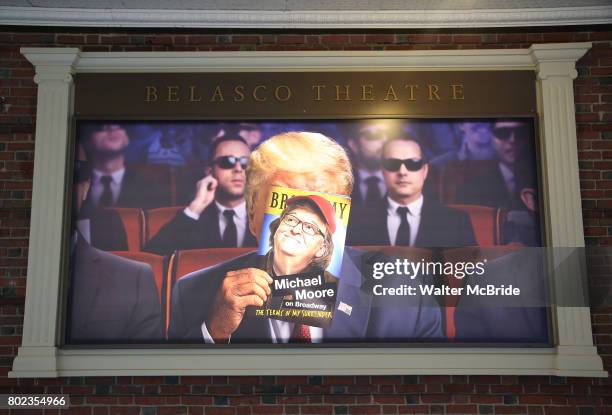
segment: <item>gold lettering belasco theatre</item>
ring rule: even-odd
[[[376,87],[372,84],[312,84],[306,92],[307,96],[297,98],[310,100],[314,102],[385,102],[404,101],[408,102],[423,101],[462,101],[466,99],[464,84],[457,82],[445,84],[432,82],[420,84],[410,83],[395,83]],[[205,87],[194,85],[181,86],[177,85],[149,85],[144,88],[144,103],[210,103],[247,102],[254,103],[277,102],[288,102],[296,97],[295,88],[284,84],[276,85],[260,84],[252,87],[241,85],[224,86],[216,85]]]

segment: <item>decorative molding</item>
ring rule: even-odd
[[[310,51],[288,52],[81,52],[75,70],[80,73],[177,72],[238,72],[250,70],[261,71],[387,71],[409,70],[413,71],[440,70],[507,70],[536,70],[540,64],[558,62],[564,50],[568,50],[571,57],[583,53],[591,47],[591,43],[567,43],[562,50],[558,44],[549,44],[535,45],[527,49],[502,49],[407,51]],[[22,53],[35,54],[49,49],[41,48],[23,48]]]
[[[557,346],[550,348],[466,348],[434,347],[377,348],[213,349],[57,349],[56,327],[60,317],[57,301],[61,281],[59,265],[60,241],[62,236],[61,215],[64,205],[69,118],[72,114],[69,97],[72,84],[51,71],[53,76],[40,76],[31,236],[23,342],[9,377],[162,375],[393,374],[532,374],[567,376],[606,377],[601,360],[593,346],[588,307],[556,307],[554,312]],[[539,74],[538,91],[544,177],[543,200],[550,247],[578,247],[584,244],[581,217],[572,85],[575,61],[591,47],[590,43],[532,45],[530,49],[506,50],[371,52],[214,53],[210,52],[80,53],[75,49],[51,49],[27,48],[21,50],[42,74],[63,53],[74,56],[72,65],[67,57],[60,66],[67,77],[71,72],[182,72],[304,70],[346,71],[361,70],[402,70],[407,72],[430,70],[533,70]]]
[[[539,124],[542,141],[541,149],[543,184],[547,190],[544,194],[545,218],[550,221],[546,226],[550,247],[584,247],[581,200],[578,171],[577,139],[576,132],[573,81],[577,75],[575,64],[591,47],[591,43],[574,43],[572,44],[534,45],[530,48],[530,54],[533,60],[538,78],[537,83]],[[555,208],[562,205],[563,209]]]
[[[359,28],[374,29],[378,28],[417,29],[426,28],[509,27],[560,26],[610,24],[612,20],[612,6],[563,7],[547,8],[453,10],[308,10],[304,11],[288,10],[206,10],[118,9],[20,7],[0,6],[0,24],[5,25],[34,26],[95,27],[220,28],[302,29],[337,28]]]
[[[68,141],[72,108],[72,76],[78,56],[79,49],[48,49],[43,52],[22,51],[28,60],[35,65],[38,88],[36,139],[36,152],[34,162],[31,221],[24,321],[22,344],[13,365],[15,371],[27,372],[33,367],[38,368],[42,376],[57,376],[56,342],[58,321],[61,314],[59,309],[61,280],[63,224],[65,215],[66,169],[68,158]]]
[[[594,350],[587,356],[581,350],[572,357],[569,350],[562,369],[557,367],[558,354],[555,349],[484,348],[390,347],[374,349],[370,348],[254,349],[246,350],[205,350],[189,349],[157,350],[64,350],[59,352],[62,363],[58,376],[103,376],[134,375],[134,369],[147,370],[154,368],[157,375],[293,375],[297,374],[322,375],[432,374],[547,375],[599,377],[608,375],[601,371],[601,362]]]
[[[548,243],[553,247],[584,247],[584,237],[579,176],[573,81],[577,75],[575,64],[590,48],[592,44],[584,43],[566,47],[544,47],[544,45],[535,45],[531,47],[532,56],[536,65],[538,110],[541,144],[540,148],[542,181],[546,190],[543,194],[543,214]],[[556,306],[553,310],[557,341],[563,347],[559,347],[558,366],[565,367],[569,364],[567,359],[573,360],[579,355],[585,357],[590,353],[597,353],[593,349],[590,311],[589,307],[578,307]],[[551,251],[550,261],[556,271],[552,285],[558,296],[560,292],[571,292],[580,297],[585,295],[586,281],[581,281],[581,276],[586,275],[584,262],[578,257],[569,258],[565,255],[567,250],[557,249]],[[563,262],[563,270],[557,266]]]
[[[36,73],[34,80],[39,86],[42,82],[49,81],[62,81],[68,83],[72,82],[72,76],[75,71],[75,66],[79,59],[80,50],[76,48],[21,48],[21,53],[34,65]]]
[[[370,70],[385,71],[406,70],[455,70],[458,66],[466,69],[495,70],[521,69],[532,70],[534,66],[529,49],[497,50],[391,51],[316,51],[284,52],[163,52],[156,53],[144,52],[82,52],[77,68],[78,72],[157,72],[238,72],[247,70],[268,71],[366,71]]]

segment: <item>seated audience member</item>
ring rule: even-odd
[[[91,188],[87,202],[93,208],[120,207],[143,208],[152,208],[168,205],[170,201],[170,191],[159,184],[136,171],[132,166],[126,165],[124,152],[129,143],[129,138],[125,129],[117,124],[108,124],[96,123],[87,125],[80,130],[81,142],[93,169],[91,180]]]
[[[541,236],[538,212],[537,181],[534,170],[525,168],[517,171],[516,180],[517,195],[522,204],[522,209],[507,212],[506,219],[503,228],[503,244],[520,244],[526,246],[541,246]]]
[[[83,203],[81,207],[77,210],[72,210],[79,227],[80,234],[85,241],[94,247],[106,251],[124,251],[128,250],[127,235],[122,221],[118,213],[109,209],[95,209],[88,203]],[[78,146],[78,157],[82,160],[77,160],[77,163],[88,166],[87,175],[91,176],[90,164],[85,161],[85,153],[82,146]]]
[[[147,162],[154,164],[164,164],[172,166],[184,166],[196,161],[194,154],[192,141],[194,133],[193,128],[187,124],[173,124],[163,123],[156,135],[152,139],[147,151]]]
[[[242,138],[226,136],[215,141],[211,149],[211,167],[207,175],[196,183],[196,195],[188,206],[177,214],[174,219],[164,226],[160,230],[145,246],[146,251],[161,254],[169,254],[176,250],[203,248],[256,246],[256,240],[248,231],[249,225],[244,197],[245,187],[245,170],[250,153],[248,145]]]
[[[68,313],[67,339],[69,343],[89,342],[154,341],[162,339],[162,325],[160,307],[152,271],[149,265],[119,257],[102,251],[91,246],[82,235],[81,230],[87,228],[87,224],[77,221],[71,244],[71,271]],[[75,174],[75,212],[79,211],[89,189],[90,168],[86,163],[78,162]]]
[[[368,204],[382,200],[386,190],[380,165],[382,148],[385,142],[400,133],[399,124],[389,121],[379,120],[347,124],[345,128],[345,138],[350,152],[355,179],[355,185],[351,197],[353,206]]]
[[[330,327],[325,329],[268,318],[256,317],[245,314],[247,307],[264,305],[271,293],[270,285],[274,281],[256,251],[213,267],[197,271],[177,281],[173,288],[169,332],[170,339],[212,343],[261,343],[314,342],[368,341],[383,338],[389,341],[439,338],[441,334],[440,310],[432,296],[411,296],[403,298],[401,307],[372,306],[375,301],[369,279],[369,271],[361,271],[369,259],[366,252],[345,248],[339,278],[334,316]],[[272,137],[261,144],[253,153],[249,162],[247,176],[246,199],[250,232],[260,238],[269,189],[273,185],[349,196],[352,189],[353,177],[348,157],[341,146],[321,134],[304,132],[289,132]],[[320,238],[315,236],[311,249],[319,250],[325,247]],[[388,283],[393,284],[402,278],[388,278]]]
[[[349,222],[347,239],[349,245],[389,245],[427,247],[455,247],[476,245],[475,237],[468,215],[463,212],[445,207],[423,194],[423,189],[428,173],[428,164],[424,157],[419,143],[409,138],[395,138],[386,142],[382,150],[382,170],[385,183],[388,192],[385,199],[369,206],[357,207],[352,210]]]
[[[88,242],[93,246],[104,251],[128,251],[127,234],[120,216],[115,212],[111,210],[101,209],[97,210],[94,214],[90,212],[84,212],[85,209],[81,209],[82,214],[79,214],[79,218],[84,221],[88,221],[89,225],[86,237],[84,230],[83,234]]]
[[[430,166],[437,168],[441,168],[451,161],[478,160],[485,160],[494,159],[495,153],[491,141],[491,124],[486,122],[466,122],[457,124],[457,129],[461,138],[461,143],[459,148],[440,155],[430,160]]]
[[[251,150],[254,150],[261,142],[263,138],[262,132],[259,124],[255,123],[240,123],[238,126],[238,135],[244,139],[248,144]]]
[[[494,125],[492,132],[492,143],[496,153],[497,165],[492,164],[490,169],[461,185],[457,191],[457,203],[466,204],[473,204],[510,209],[520,209],[522,204],[516,194],[516,181],[515,176],[518,169],[524,168],[523,163],[532,161],[521,159],[521,150],[528,135],[528,129],[524,123],[516,121],[497,121]]]

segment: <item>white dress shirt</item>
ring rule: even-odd
[[[516,189],[515,181],[515,177],[514,173],[511,168],[507,167],[504,163],[499,163],[498,165],[504,181],[506,186],[507,191],[512,195]]]
[[[76,223],[76,228],[83,238],[88,244],[91,244],[91,233],[90,228],[91,230],[90,220],[88,219],[79,219]]]
[[[220,234],[222,236],[227,225],[227,219],[223,213],[226,210],[232,210],[235,212],[234,217],[234,221],[237,231],[237,239],[238,247],[242,247],[243,245],[247,228],[247,219],[246,204],[244,201],[240,204],[233,208],[229,208],[222,205],[215,200],[215,204],[217,208]],[[199,219],[200,215],[192,211],[188,207],[184,209],[185,215],[195,220]]]
[[[417,200],[407,205],[401,205],[391,199],[392,198],[387,197],[388,206],[387,219],[387,225],[389,238],[391,245],[395,245],[397,239],[397,235],[401,222],[401,218],[397,211],[398,207],[407,207],[409,211],[407,218],[410,228],[410,246],[414,246],[418,232],[421,220],[421,213],[423,202],[423,196],[421,195]]]
[[[91,186],[89,192],[89,196],[95,207],[98,206],[101,197],[104,191],[104,186],[101,181],[101,177],[107,176],[111,177],[110,187],[112,195],[112,205],[116,204],[121,191],[123,179],[125,174],[125,168],[116,171],[111,174],[107,174],[98,170],[94,169],[92,175]]]
[[[376,172],[371,172],[364,169],[358,168],[357,171],[358,171],[360,194],[362,195],[362,199],[365,200],[367,193],[367,185],[366,180],[370,177],[375,177],[380,180],[378,180],[378,186],[381,196],[386,193],[386,188],[383,175],[381,170],[377,170]]]

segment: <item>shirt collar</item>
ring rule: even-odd
[[[401,205],[394,201],[387,195],[388,211],[389,216],[397,214],[397,208],[403,206],[408,208],[411,216],[420,216],[424,199],[422,194],[418,199],[411,203],[407,205]]]
[[[235,213],[236,218],[242,220],[246,219],[246,202],[244,201],[240,204],[232,208],[227,207],[222,205],[217,201],[215,199],[215,204],[219,212],[223,212],[226,210],[233,210]]]
[[[506,181],[510,180],[514,178],[514,173],[511,168],[500,162],[501,163],[498,163],[502,175]]]
[[[369,171],[362,168],[357,168],[360,180],[363,181],[367,178],[372,177],[377,177],[381,182],[384,181],[384,178],[381,170],[377,170],[374,172]]]
[[[106,176],[110,176],[112,179],[113,183],[121,183],[124,175],[125,173],[125,167],[122,168],[110,174],[105,173],[95,169],[93,171],[94,181],[99,182],[101,177]]]

